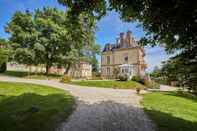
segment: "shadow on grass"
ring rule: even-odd
[[[26,94],[22,94],[18,96],[12,96],[0,95],[0,131],[54,131],[59,124],[67,118],[72,112],[74,108],[73,103],[73,98],[60,93],[61,94],[40,95],[30,93]],[[146,131],[148,125],[148,121],[144,119],[139,108],[131,106],[127,106],[121,103],[115,103],[112,101],[102,101],[98,103],[94,103],[92,104],[80,101],[78,106],[75,111],[71,117],[75,117],[75,119],[69,119],[72,120],[68,123],[64,124],[62,128],[66,131],[85,131],[87,123],[90,131]],[[145,109],[145,111],[150,117],[157,125],[160,131],[197,131],[197,122],[193,122],[185,120],[175,117],[170,114],[165,113],[153,110],[149,110]]]
[[[68,95],[63,94],[59,93],[61,94],[41,95],[29,93],[25,94],[22,94],[18,96],[11,96],[1,95],[0,98],[0,131],[50,131],[55,130],[55,129],[59,123],[60,122],[66,119],[71,114],[74,109],[74,101],[72,97]]]
[[[30,78],[33,77],[43,78],[44,80],[44,77],[57,78],[59,78],[63,75],[54,74],[50,74],[46,75],[43,73],[32,73],[34,72],[29,73],[24,71],[5,71],[7,72],[3,73],[4,75],[16,77],[23,77],[21,78],[28,77],[29,75]]]
[[[144,109],[144,110],[157,126],[159,131],[197,131],[197,122],[194,122],[190,121],[175,117],[170,114],[154,110],[152,110]]]

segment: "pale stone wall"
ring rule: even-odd
[[[135,47],[134,49],[120,50],[115,51],[114,55],[115,59],[115,63],[113,64],[125,64],[123,63],[132,64],[136,64],[137,62],[137,50]],[[128,55],[128,62],[125,62],[124,57],[125,56]]]
[[[29,66],[21,64],[13,63],[7,63],[7,70],[12,71],[16,71],[27,72],[31,71],[29,72],[39,72],[44,73],[46,71],[44,66],[43,65],[37,66]]]
[[[131,48],[127,49],[124,49],[114,50],[113,54],[110,50],[110,52],[104,52],[102,55],[101,65],[108,65],[107,60],[107,56],[110,56],[111,64],[112,65],[118,65],[126,63],[131,64],[137,64],[138,62],[138,58],[139,48]],[[124,55],[128,54],[126,55],[128,55],[128,62],[125,62],[124,59]]]
[[[86,62],[82,62],[80,63],[75,66],[71,67],[71,69],[69,71],[69,75],[73,77],[74,78],[85,78],[90,79],[92,76],[92,65]],[[14,63],[8,63],[7,66],[7,70],[14,71],[23,71],[27,72],[31,71],[29,72],[45,73],[46,70],[44,65],[36,66],[28,66],[20,64]],[[55,67],[51,67],[49,71],[51,73],[63,75],[65,71],[65,69],[63,68],[58,68],[54,66]]]
[[[91,79],[92,77],[92,65],[88,63],[84,62],[83,62],[81,63],[80,63],[74,67],[73,67],[70,69],[68,74],[74,78],[80,78]]]

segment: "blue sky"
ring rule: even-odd
[[[135,27],[138,25],[135,23],[125,23],[120,20],[119,17],[118,13],[114,12],[109,12],[108,14],[99,21],[97,25],[98,27],[96,34],[96,42],[101,45],[102,48],[106,43],[111,42],[109,43],[114,43],[120,32],[127,32],[125,31],[131,30],[135,39],[138,40],[144,35],[144,32],[142,28],[138,27]],[[57,3],[57,0],[0,0],[0,38],[7,38],[10,36],[4,32],[4,27],[6,24],[11,18],[14,13],[19,10],[22,11],[28,10],[32,11],[37,8],[43,8],[44,6],[55,7],[59,9],[64,10],[65,8]],[[146,55],[145,60],[148,65],[147,72],[152,71],[155,66],[158,65],[158,67],[161,63],[161,61],[167,60],[170,56],[165,53],[164,49],[160,47],[156,47],[152,48],[150,47],[146,47],[145,50]],[[98,60],[100,60],[100,58],[98,55]]]

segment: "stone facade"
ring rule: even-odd
[[[138,45],[138,43],[133,39],[131,31],[128,31],[125,37],[124,33],[120,33],[120,38],[118,38],[115,44],[109,44],[111,43],[106,44],[102,52],[101,61],[101,74],[103,78],[115,78],[118,72],[118,75],[122,70],[120,69],[121,65],[129,65],[129,67],[132,67],[132,71],[131,74],[132,76],[137,75],[144,76],[145,74],[146,65],[144,60],[145,52],[144,54],[144,49]],[[124,71],[127,72],[127,70]]]
[[[92,78],[92,65],[88,62],[82,61],[78,63],[74,66],[72,66],[68,73],[71,77],[75,78],[90,79]]]

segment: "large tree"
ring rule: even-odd
[[[46,74],[48,74],[50,67],[58,63],[59,59],[61,55],[64,55],[64,51],[67,52],[69,51],[70,46],[68,42],[69,38],[70,40],[68,33],[69,33],[67,28],[68,28],[65,24],[65,20],[66,18],[65,13],[54,8],[45,8],[42,10],[36,10],[35,15],[35,22],[38,34],[38,42],[37,42],[35,47],[36,47],[38,53],[37,56],[41,56],[42,61],[46,66]]]
[[[54,8],[43,8],[43,10],[37,10],[33,13],[26,11],[25,13],[21,12],[16,12],[12,19],[8,24],[6,28],[6,31],[11,34],[10,41],[13,43],[12,46],[15,50],[14,57],[16,61],[23,64],[32,65],[44,64],[46,67],[46,73],[47,75],[51,66],[58,66],[62,67],[63,65],[66,69],[66,73],[68,71],[71,65],[78,61],[80,57],[89,57],[85,52],[97,52],[93,50],[96,45],[94,41],[95,22],[93,17],[90,17],[85,14],[82,14],[76,17],[71,15],[68,15],[69,11],[66,12],[60,11]]]

